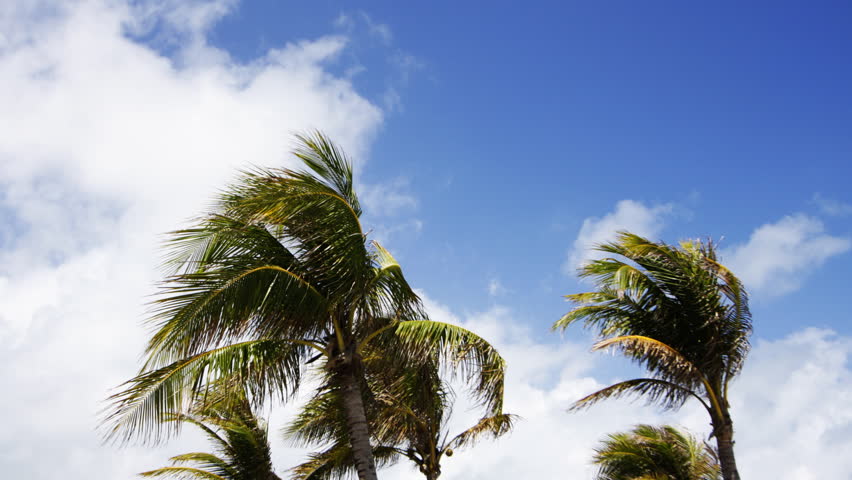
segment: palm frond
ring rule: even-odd
[[[139,475],[144,477],[159,478],[163,477],[178,480],[197,480],[201,479],[208,480],[228,480],[228,479],[202,469],[187,467],[174,466],[172,467],[164,467],[157,469],[140,473]]]
[[[242,265],[194,274],[186,274],[168,284],[163,291],[164,297],[157,300],[154,321],[159,322],[158,329],[152,338],[147,349],[149,359],[144,368],[154,368],[181,358],[197,354],[225,341],[247,337],[309,338],[318,336],[325,326],[313,320],[326,311],[327,305],[324,297],[301,277],[291,271],[276,265]]]
[[[637,425],[632,431],[609,434],[595,451],[593,461],[598,467],[596,480],[631,480],[642,479],[681,480],[720,480],[720,469],[715,452],[711,447],[699,441],[694,437],[671,426],[656,427],[649,425]]]
[[[462,448],[476,442],[483,436],[489,436],[492,438],[496,438],[507,433],[513,428],[519,416],[511,414],[502,414],[482,418],[473,426],[457,435],[447,443],[447,448],[457,449]]]
[[[365,235],[360,224],[358,210],[332,186],[309,174],[285,170],[261,170],[252,172],[245,172],[239,183],[235,185],[223,196],[221,208],[226,215],[248,223],[274,225],[283,244],[294,245],[293,253],[311,274],[315,285],[319,285],[327,298],[335,302],[349,302],[357,299],[360,289],[371,276],[371,257],[365,242]]]
[[[569,409],[573,411],[582,410],[604,400],[633,396],[644,397],[648,403],[654,403],[666,409],[677,409],[690,397],[697,398],[709,412],[711,408],[694,392],[671,382],[652,378],[639,378],[616,383],[586,396],[577,401]]]
[[[291,469],[291,480],[341,480],[354,477],[356,473],[355,464],[350,445],[345,442],[339,442],[322,451],[310,454],[307,461]],[[395,448],[384,446],[377,446],[372,449],[377,468],[382,468],[392,465],[397,461],[400,454]]]
[[[204,452],[192,452],[174,456],[169,459],[176,466],[180,466],[180,464],[195,464],[197,468],[200,468],[206,471],[220,471],[219,476],[226,476],[231,473],[231,468],[225,460],[213,454]]]
[[[192,424],[205,432],[214,445],[215,453],[191,452],[171,457],[172,466],[144,473],[143,476],[179,476],[184,475],[190,478],[220,478],[224,480],[239,480],[260,478],[266,480],[277,479],[273,471],[266,427],[265,422],[256,415],[249,399],[249,393],[243,385],[234,379],[223,379],[212,385],[213,390],[207,395],[197,398],[189,410],[192,413],[172,415],[170,421]]]
[[[156,442],[178,430],[180,422],[166,422],[174,412],[183,412],[210,389],[209,385],[227,378],[238,378],[258,400],[273,395],[286,396],[293,392],[299,383],[301,374],[299,361],[307,348],[303,345],[283,340],[268,340],[242,342],[201,353],[149,372],[143,372],[121,386],[122,390],[110,397],[104,424],[107,429],[107,438],[124,442],[137,438]]]
[[[354,190],[352,163],[338,147],[319,131],[315,131],[311,133],[295,135],[299,143],[293,154],[303,160],[308,167],[333,188],[346,200],[358,217],[361,213],[360,204]]]
[[[652,241],[628,232],[619,232],[615,240],[598,246],[598,250],[613,256],[592,261],[581,268],[580,275],[595,282],[596,291],[566,296],[575,306],[554,324],[554,329],[563,329],[576,322],[583,322],[586,327],[595,330],[603,340],[597,344],[596,349],[613,346],[645,367],[655,379],[675,384],[712,404],[711,415],[719,421],[724,420],[728,383],[740,372],[749,348],[748,337],[751,331],[751,315],[748,308],[748,297],[739,279],[718,261],[713,241],[686,241],[677,246]],[[670,402],[657,390],[652,390],[654,398],[669,406],[678,405],[685,396],[677,396]]]
[[[620,349],[623,353],[641,363],[650,371],[660,373],[660,379],[675,383],[685,388],[692,390],[707,384],[707,380],[704,376],[691,362],[670,346],[657,340],[639,335],[627,335],[605,339],[598,342],[592,347],[593,351],[615,348]]]
[[[474,333],[462,327],[441,322],[426,320],[399,322],[393,331],[400,348],[412,355],[424,358],[437,354],[451,367],[449,374],[461,376],[470,386],[472,394],[480,401],[487,411],[496,414],[502,413],[502,407],[505,377],[505,362],[493,346]]]
[[[369,316],[375,319],[403,319],[424,318],[425,314],[419,297],[410,286],[403,275],[401,267],[394,257],[383,247],[379,243],[374,241],[375,257],[376,265],[372,279],[368,287]],[[363,324],[362,328],[374,330],[378,327],[375,323]],[[363,333],[359,336],[363,337]]]

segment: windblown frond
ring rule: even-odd
[[[627,356],[647,366],[650,371],[658,372],[658,378],[681,386],[691,390],[695,390],[701,387],[706,381],[703,375],[692,363],[671,347],[655,339],[638,335],[627,335],[605,339],[598,342],[592,347],[593,351],[615,348],[619,349]]]
[[[601,401],[613,398],[619,398],[631,396],[644,397],[648,403],[656,404],[667,409],[678,409],[690,397],[697,398],[709,411],[709,406],[699,397],[690,390],[673,383],[653,378],[639,378],[616,383],[584,397],[573,404],[570,409],[575,411],[587,408]]]
[[[454,449],[459,449],[474,443],[484,436],[489,436],[492,438],[496,438],[510,431],[518,418],[517,415],[509,414],[501,414],[480,419],[477,424],[457,435],[448,443],[448,447]]]
[[[481,350],[481,354],[492,354],[482,339],[463,329],[457,330],[432,321],[401,322],[427,326],[424,330],[405,330],[401,336],[396,335],[401,324],[391,324],[376,341],[365,344],[363,363],[369,394],[365,399],[367,416],[376,452],[385,447],[389,459],[404,455],[423,471],[439,472],[441,456],[452,454],[452,449],[467,446],[484,436],[497,437],[509,431],[516,416],[500,413],[481,419],[476,425],[449,440],[447,427],[454,395],[439,371],[451,377],[453,368],[460,368],[458,354],[449,354],[462,346]],[[340,394],[332,388],[313,396],[289,427],[285,433],[300,446],[319,445],[333,445],[314,455],[296,470],[297,478],[337,478],[353,468],[346,438],[348,434]],[[443,329],[446,336],[459,338],[442,338],[430,329]],[[425,331],[429,339],[424,343],[416,337]],[[391,346],[396,346],[392,355],[386,353]],[[474,352],[461,351],[464,356]]]
[[[707,396],[725,399],[728,381],[740,372],[749,348],[748,337],[751,331],[751,319],[745,291],[740,281],[726,268],[718,262],[713,242],[686,241],[678,247],[653,242],[634,234],[620,232],[614,242],[598,245],[598,250],[621,258],[605,258],[593,261],[580,268],[580,276],[595,281],[596,291],[566,296],[576,306],[554,324],[554,328],[563,329],[578,321],[597,331],[604,340],[596,348],[611,345],[619,347],[627,356],[644,366],[656,378],[672,382],[697,393],[707,388]]]
[[[226,478],[204,470],[190,467],[164,467],[155,470],[143,472],[139,474],[140,476],[154,478],[168,478],[176,480],[227,480]]]
[[[614,242],[599,245],[597,249],[613,257],[595,260],[581,267],[579,275],[595,282],[597,290],[566,296],[576,306],[554,324],[554,329],[563,329],[580,320],[604,339],[596,345],[596,349],[613,346],[646,369],[652,378],[622,382],[582,399],[575,407],[588,405],[602,399],[633,393],[645,395],[649,400],[668,408],[677,408],[690,396],[699,399],[709,414],[717,440],[726,480],[739,479],[733,452],[733,430],[727,397],[730,380],[740,373],[749,348],[749,338],[752,328],[747,295],[740,280],[718,261],[713,241],[686,241],[677,246],[654,242],[627,232],[619,232]]]
[[[279,480],[273,470],[265,422],[258,418],[252,408],[248,393],[240,383],[233,378],[216,382],[209,394],[196,399],[190,409],[190,413],[173,415],[168,421],[188,423],[201,429],[213,443],[215,453],[194,452],[178,455],[171,458],[172,465],[140,474],[147,477],[164,477],[180,479],[265,480]]]
[[[412,355],[425,358],[434,354],[439,355],[444,364],[451,366],[448,373],[462,377],[470,387],[473,394],[489,412],[496,414],[502,413],[502,407],[505,377],[505,361],[489,343],[474,333],[462,327],[435,321],[422,320],[400,322],[392,332],[397,342]]]
[[[390,385],[370,365],[374,358],[388,358],[406,367],[421,368],[434,360],[470,383],[475,396],[486,406],[490,414],[501,414],[504,362],[488,343],[464,329],[418,320],[425,317],[421,301],[405,279],[397,261],[380,244],[369,241],[360,221],[361,207],[354,190],[352,164],[336,146],[320,133],[298,136],[299,145],[293,153],[303,162],[304,169],[256,169],[244,172],[220,194],[213,209],[190,227],[171,233],[164,265],[170,276],[163,282],[148,323],[153,329],[142,371],[113,396],[105,421],[109,438],[158,440],[175,431],[178,422],[166,422],[181,415],[217,383],[230,378],[244,383],[255,405],[271,395],[286,396],[300,386],[300,365],[322,359],[325,380],[319,393],[342,391],[360,476],[374,477],[364,417],[379,418],[379,411],[389,419],[393,409],[380,409],[372,385]],[[304,424],[305,438],[329,438],[329,432],[339,432],[339,424]],[[381,389],[382,394],[402,398],[404,391],[400,389]],[[375,411],[363,412],[362,402]]]
[[[632,431],[608,435],[595,452],[593,462],[598,465],[596,480],[626,480],[649,479],[672,480],[720,480],[720,469],[715,451],[708,444],[698,441],[695,437],[670,426],[655,427],[648,425],[638,425]]]
[[[238,343],[198,354],[152,371],[143,372],[123,385],[122,390],[109,398],[110,404],[105,422],[109,429],[108,437],[126,442],[135,437],[157,441],[165,434],[177,432],[180,422],[168,422],[174,413],[184,411],[208,391],[211,384],[228,379],[239,379],[256,398],[261,399],[271,395],[288,396],[297,386],[301,377],[299,361],[308,347],[300,344],[281,340],[258,340]]]
[[[339,442],[321,452],[310,454],[307,461],[291,469],[291,480],[341,480],[354,477],[356,473],[354,459],[350,446],[344,442]],[[395,464],[400,454],[396,449],[384,446],[377,446],[372,449],[377,468],[383,468]]]

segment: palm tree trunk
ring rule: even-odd
[[[348,431],[357,472],[360,480],[377,480],[376,469],[372,453],[372,448],[370,444],[368,425],[360,386],[355,373],[356,371],[355,359],[351,358],[344,360],[337,373],[342,391],[343,406],[346,417]]]
[[[716,434],[717,446],[722,474],[724,480],[741,480],[737,468],[733,448],[733,426],[729,417],[718,427],[716,427]]]

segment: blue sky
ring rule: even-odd
[[[707,419],[693,407],[669,414],[637,404],[617,403],[571,416],[564,411],[574,399],[637,371],[614,358],[588,352],[591,339],[580,329],[553,335],[548,327],[570,307],[560,296],[590,288],[576,280],[572,270],[589,255],[588,247],[623,227],[665,242],[709,236],[721,241],[723,259],[744,279],[752,294],[754,349],[732,399],[741,472],[749,478],[792,480],[839,478],[852,470],[852,374],[852,335],[845,280],[852,268],[852,136],[852,67],[845,56],[852,49],[851,6],[845,2],[563,2],[528,4],[493,2],[364,3],[209,0],[10,0],[0,4],[0,128],[0,209],[0,362],[0,383],[16,394],[0,396],[0,410],[10,413],[0,437],[0,469],[21,478],[54,478],[57,468],[69,478],[129,478],[179,452],[202,448],[191,434],[154,449],[103,447],[93,427],[106,392],[136,371],[146,332],[139,324],[156,280],[159,236],[197,214],[240,167],[295,165],[287,152],[292,132],[320,127],[344,146],[354,159],[368,226],[402,263],[409,281],[421,291],[433,318],[472,327],[498,346],[510,364],[506,407],[525,418],[510,438],[452,457],[442,479],[550,477],[555,470],[573,478],[592,478],[588,458],[598,437],[640,422],[674,422],[706,435]],[[282,473],[305,455],[274,436],[275,461]],[[272,406],[272,427],[282,425],[296,406]],[[401,464],[382,478],[413,479],[419,475]],[[474,414],[459,407],[459,426]],[[49,451],[53,465],[38,460]]]
[[[363,179],[378,182],[401,178],[417,207],[403,213],[423,221],[421,232],[396,235],[391,240],[413,281],[456,308],[481,309],[491,302],[486,286],[495,278],[507,289],[503,300],[542,331],[566,308],[557,295],[584,288],[560,270],[565,255],[585,218],[605,216],[622,199],[675,206],[658,237],[670,242],[694,236],[723,238],[722,246],[743,243],[757,227],[799,212],[819,219],[831,235],[850,236],[850,216],[825,216],[814,197],[849,203],[852,108],[852,68],[842,55],[852,47],[848,21],[852,8],[843,2],[802,3],[798,2],[724,2],[703,5],[660,2],[563,2],[519,7],[511,1],[483,5],[374,3],[353,10],[334,1],[303,5],[259,1],[246,3],[212,30],[211,39],[239,58],[251,59],[269,45],[335,32],[351,35],[352,45],[330,66],[341,71],[360,65],[366,69],[352,78],[355,87],[379,104],[388,88],[399,92],[401,107],[390,113],[374,143]],[[831,256],[828,267],[811,266],[798,272],[809,279],[795,295],[755,301],[757,335],[775,338],[806,324],[831,327],[849,334],[849,324],[828,306],[847,288],[837,278],[852,267],[849,255]],[[398,58],[411,58],[412,67],[399,67]]]

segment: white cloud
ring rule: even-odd
[[[405,211],[413,209],[417,207],[417,200],[411,192],[408,179],[401,177],[391,181],[375,184],[367,184],[359,185],[359,197],[369,215],[380,216],[393,216]]]
[[[746,243],[726,249],[722,252],[722,259],[743,281],[751,291],[770,296],[785,294],[798,289],[801,285],[804,278],[831,257],[848,251],[852,245],[850,239],[827,234],[822,222],[815,218],[799,214],[784,217],[777,222],[763,225],[755,230]]]
[[[637,423],[680,424],[705,439],[709,432],[709,418],[697,403],[688,404],[678,412],[667,413],[639,402],[604,402],[584,412],[570,413],[565,411],[572,402],[606,385],[625,378],[606,378],[599,373],[603,355],[589,353],[587,345],[569,341],[553,344],[533,340],[532,332],[504,306],[461,317],[424,295],[432,319],[463,325],[477,332],[496,346],[507,361],[506,411],[521,415],[523,419],[511,434],[495,442],[486,441],[444,460],[442,477],[448,480],[474,478],[513,479],[518,478],[553,478],[556,472],[563,478],[591,478],[593,469],[589,464],[593,448],[605,434],[628,429]],[[806,329],[779,340],[758,341],[747,362],[745,370],[732,386],[732,410],[736,431],[736,454],[743,478],[792,480],[816,478],[844,478],[852,468],[852,459],[843,453],[852,450],[852,338],[839,336],[827,330]],[[457,406],[451,430],[458,430],[471,422],[476,413]],[[386,473],[384,477],[414,480],[421,477],[405,463]]]
[[[847,477],[852,468],[852,459],[844,453],[852,450],[852,371],[849,364],[852,359],[852,338],[839,336],[829,331],[810,328],[776,341],[758,341],[741,377],[732,387],[734,394],[732,401],[737,440],[738,459],[743,477],[790,480]]]
[[[333,23],[336,28],[350,36],[369,40],[373,44],[379,43],[386,51],[384,68],[390,67],[385,80],[386,86],[382,95],[382,105],[387,114],[404,112],[404,106],[400,92],[405,89],[414,73],[426,69],[426,62],[414,55],[394,45],[394,34],[390,26],[376,20],[369,14],[361,10],[350,12],[341,12],[336,18]],[[347,79],[368,69],[365,65],[357,65],[347,73]]]
[[[0,464],[5,477],[32,478],[132,478],[136,472],[162,465],[169,455],[207,447],[192,431],[161,449],[101,447],[93,425],[107,391],[134,373],[146,334],[137,322],[145,316],[144,300],[159,276],[156,268],[158,235],[200,212],[212,193],[245,164],[286,165],[290,132],[321,126],[356,159],[364,157],[384,115],[355,91],[347,79],[331,75],[323,66],[347,47],[345,37],[333,36],[288,45],[243,64],[205,42],[209,25],[232,9],[232,1],[186,3],[181,22],[162,15],[179,2],[123,3],[116,0],[67,2],[0,1],[0,125],[0,230],[0,349],[3,425],[0,431]],[[601,435],[643,421],[679,421],[706,434],[706,420],[693,410],[664,417],[647,408],[617,403],[570,416],[564,409],[576,398],[611,381],[591,374],[601,360],[576,343],[543,344],[503,306],[460,318],[427,298],[434,317],[465,324],[495,342],[510,363],[506,408],[526,418],[509,438],[464,451],[446,461],[444,478],[514,478],[589,477],[589,451]],[[752,478],[840,478],[852,469],[844,453],[850,450],[850,340],[812,329],[783,340],[758,344],[733,396],[743,474]],[[588,220],[580,234],[590,242],[607,229],[628,228],[653,236],[672,207],[623,202],[603,219]],[[186,23],[188,30],[172,32],[192,38],[173,59],[127,37],[124,30],[142,31],[159,22]],[[274,410],[271,429],[279,473],[298,462],[299,451],[283,448],[276,432],[291,407]],[[421,478],[401,464],[398,478]],[[460,426],[473,414],[458,407]]]
[[[576,268],[589,260],[600,258],[600,254],[593,250],[594,245],[613,240],[617,231],[624,230],[655,240],[665,225],[665,218],[673,212],[673,204],[663,204],[648,206],[633,200],[623,200],[616,203],[615,210],[601,217],[589,217],[584,220],[573,246],[569,252],[567,261],[563,265],[563,271],[568,274],[573,274]]]
[[[812,200],[817,206],[823,214],[831,216],[843,216],[852,215],[852,204],[847,203],[828,198],[819,193],[814,193]]]
[[[234,1],[171,1],[131,2],[90,0],[74,1],[0,1],[0,131],[0,257],[0,381],[6,394],[0,396],[0,409],[7,413],[0,437],[0,465],[8,478],[55,478],[58,471],[68,478],[130,478],[137,472],[163,464],[168,455],[201,447],[191,435],[164,448],[119,450],[99,446],[95,419],[108,390],[135,373],[146,332],[138,323],[145,317],[144,303],[158,277],[159,234],[181,226],[204,208],[216,190],[234,176],[236,169],[251,165],[288,166],[292,132],[321,127],[356,160],[362,159],[383,120],[383,112],[356,92],[348,79],[331,75],[325,67],[346,48],[347,38],[331,36],[285,45],[245,64],[207,43],[205,34],[212,23],[233,9]],[[128,36],[156,32],[167,37],[153,42],[173,42],[178,51],[170,58]]]

